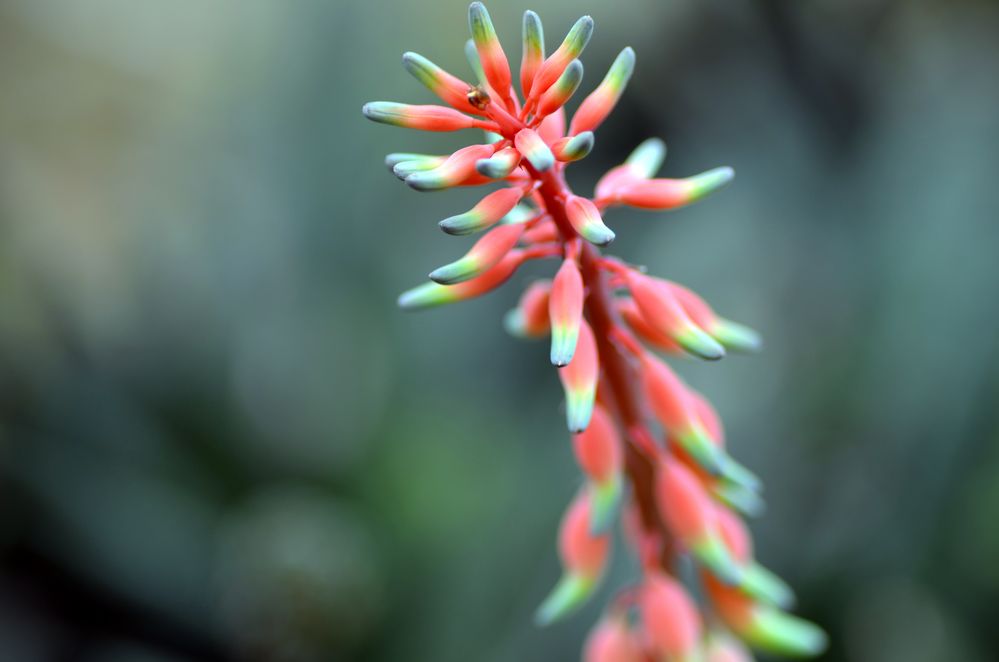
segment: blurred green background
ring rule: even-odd
[[[465,77],[466,1],[314,0],[4,0],[0,19],[0,659],[17,661],[316,660],[573,660],[608,591],[577,618],[547,630],[535,630],[529,616],[559,573],[554,544],[556,521],[579,483],[559,410],[561,393],[544,345],[510,340],[498,323],[524,284],[553,265],[528,268],[502,291],[471,303],[414,316],[397,312],[394,296],[466,248],[436,230],[435,221],[472,206],[478,190],[417,195],[388,174],[381,161],[388,151],[448,152],[476,136],[417,133],[371,124],[359,114],[365,100],[431,101],[399,65],[401,52],[414,49]],[[985,1],[817,0],[552,0],[489,5],[501,38],[518,63],[520,13],[530,7],[542,14],[551,50],[578,15],[592,13],[597,29],[584,57],[588,92],[625,44],[638,52],[636,75],[589,158],[570,169],[570,181],[583,192],[646,136],[668,141],[667,176],[683,176],[726,163],[737,170],[736,182],[705,202],[672,214],[614,212],[615,253],[699,290],[724,314],[762,330],[768,345],[762,356],[679,367],[723,412],[735,454],[766,480],[769,512],[753,525],[761,558],[799,589],[800,612],[829,629],[833,643],[827,661],[994,661],[999,619],[999,258],[999,5]],[[629,581],[632,560],[619,552],[609,585]]]

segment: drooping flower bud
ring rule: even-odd
[[[574,357],[570,363],[558,370],[565,394],[567,425],[570,432],[576,433],[584,431],[589,424],[593,410],[599,373],[599,361],[596,343],[589,325],[583,320],[580,325],[579,336]]]
[[[610,538],[607,534],[593,535],[590,530],[590,503],[587,491],[580,491],[562,519],[559,536],[559,552],[563,567],[563,575],[551,594],[546,598],[537,611],[535,621],[542,625],[547,625],[568,615],[580,607],[595,591],[602,576],[610,554]]]
[[[633,299],[618,299],[617,304],[618,310],[624,320],[635,333],[643,340],[656,349],[673,354],[681,354],[685,351],[671,338],[661,330],[654,327],[646,320],[639,310]]]
[[[706,574],[704,583],[715,610],[727,626],[744,641],[754,648],[766,653],[796,657],[815,656],[822,652],[828,643],[824,632],[814,624],[784,612],[772,606],[756,602],[735,587],[725,585]]]
[[[473,233],[487,228],[498,222],[514,209],[523,196],[523,190],[518,187],[510,187],[495,191],[487,195],[469,211],[443,220],[439,225],[444,232],[454,235],[463,235]]]
[[[522,294],[517,307],[507,313],[504,319],[504,327],[512,335],[523,338],[541,338],[549,333],[550,327],[548,308],[552,282],[547,280],[533,282]]]
[[[566,68],[562,74],[551,87],[542,94],[538,102],[535,114],[540,117],[546,116],[565,104],[578,88],[582,80],[584,68],[580,60],[573,60]]]
[[[728,349],[736,351],[751,352],[758,351],[762,345],[761,338],[757,332],[743,325],[719,317],[706,301],[690,289],[676,283],[668,281],[661,281],[670,290],[681,305],[695,323],[706,331]]]
[[[694,601],[678,581],[662,573],[650,573],[641,587],[639,603],[643,628],[657,659],[679,662],[695,662],[697,658],[702,628],[701,619]]]
[[[694,323],[676,299],[668,290],[659,286],[656,280],[631,270],[627,274],[627,285],[641,313],[651,326],[662,331],[688,352],[708,360],[718,360],[726,354],[724,348],[702,329]]]
[[[666,145],[660,139],[650,138],[639,144],[632,152],[624,163],[608,171],[598,182],[595,189],[595,198],[600,199],[609,199],[617,187],[648,179],[654,176],[661,166],[666,154]]]
[[[673,458],[666,458],[658,465],[655,485],[657,503],[661,517],[673,537],[689,550],[697,560],[725,583],[733,584],[738,581],[739,567],[724,542],[715,515],[714,506],[710,497],[691,470]]]
[[[543,62],[538,71],[531,87],[530,97],[538,97],[546,91],[562,74],[572,61],[578,58],[591,37],[593,29],[593,22],[590,16],[582,16],[573,26],[557,50]]]
[[[583,662],[643,662],[644,656],[635,634],[629,627],[627,621],[623,615],[611,613],[602,618],[591,632],[586,641],[583,654]]]
[[[740,518],[726,508],[716,505],[715,509],[716,517],[723,540],[735,559],[741,567],[738,587],[751,598],[786,609],[794,604],[794,592],[782,579],[766,568],[754,561],[752,550],[752,540],[748,530]]]
[[[476,171],[485,176],[494,179],[501,179],[510,175],[519,164],[521,159],[520,153],[514,147],[506,147],[496,152],[492,157],[480,160],[476,162]]]
[[[582,132],[594,130],[603,122],[613,109],[620,97],[632,74],[635,61],[635,54],[631,48],[627,47],[621,51],[613,63],[602,81],[594,91],[584,99],[574,115],[569,130],[569,135],[576,135]]]
[[[470,145],[460,149],[447,158],[445,162],[439,166],[430,170],[417,171],[405,177],[405,181],[411,188],[421,191],[439,190],[459,185],[473,177],[480,177],[475,169],[475,165],[478,160],[491,156],[495,150],[491,145]]]
[[[544,39],[542,22],[535,12],[527,10],[523,18],[523,47],[520,74],[521,91],[525,97],[529,96],[534,78],[545,57]]]
[[[605,225],[599,211],[592,201],[581,196],[569,195],[565,202],[565,208],[566,216],[575,231],[589,242],[599,246],[607,245],[615,239],[615,233]]]
[[[559,139],[552,144],[551,148],[555,156],[559,161],[566,162],[571,162],[579,160],[588,155],[594,144],[594,133],[587,131],[576,135]]]
[[[586,430],[573,436],[573,447],[576,460],[588,478],[591,503],[591,532],[596,533],[604,533],[612,522],[617,512],[622,491],[622,482],[623,444],[613,420],[603,407],[596,405],[590,423]]]
[[[568,365],[574,357],[581,326],[585,293],[581,274],[575,260],[565,259],[554,279],[551,296],[549,300],[549,314],[552,332],[550,358],[553,365],[560,367]]]
[[[504,99],[509,98],[511,79],[509,64],[506,56],[499,41],[487,10],[480,2],[473,2],[469,8],[469,25],[483,71],[492,88]]]
[[[684,179],[656,179],[638,182],[618,188],[612,196],[613,202],[644,209],[661,210],[674,209],[697,201],[729,182],[734,176],[734,171],[728,167],[721,167]]]
[[[523,224],[513,224],[511,225],[501,225],[491,230],[479,240],[472,247],[462,258],[436,269],[429,274],[430,279],[443,285],[451,285],[469,280],[480,275],[498,263],[517,243],[524,230]]]
[[[413,52],[406,52],[403,56],[403,64],[407,71],[432,92],[455,109],[467,113],[482,115],[482,111],[469,103],[467,95],[470,85],[447,72],[425,57]]]
[[[388,154],[385,159],[385,165],[395,174],[402,179],[414,172],[425,170],[430,170],[444,163],[447,159],[447,155],[432,155],[413,153],[398,152]],[[404,163],[407,164],[403,170],[405,174],[399,173],[394,169]]]
[[[548,146],[535,130],[526,128],[518,132],[515,137],[514,142],[517,149],[530,163],[537,171],[542,172],[546,171],[554,165],[555,158]]]
[[[362,107],[363,114],[373,121],[400,127],[432,131],[453,131],[470,128],[480,128],[487,127],[489,123],[478,120],[453,109],[435,105],[416,105],[381,101],[383,102],[369,102]]]
[[[508,253],[499,263],[484,273],[470,280],[454,285],[443,285],[433,282],[425,283],[401,294],[398,299],[398,305],[405,310],[416,310],[471,299],[486,293],[503,284],[524,261],[523,251],[513,250]]]

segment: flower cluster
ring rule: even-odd
[[[576,196],[563,178],[566,165],[587,156],[594,144],[594,131],[613,109],[632,73],[635,57],[630,47],[620,53],[599,85],[581,103],[567,126],[564,106],[580,86],[584,69],[578,58],[593,32],[590,17],[578,19],[554,53],[546,56],[541,21],[531,10],[524,14],[519,97],[514,90],[512,72],[485,7],[476,1],[468,10],[472,36],[465,49],[477,81],[470,85],[414,52],[403,55],[404,67],[448,106],[371,102],[362,112],[376,122],[431,131],[484,130],[486,139],[445,156],[394,152],[385,161],[394,174],[418,191],[497,183],[501,185],[468,211],[440,221],[441,230],[454,236],[485,232],[462,257],[429,273],[431,281],[401,294],[399,304],[410,310],[469,299],[496,289],[527,261],[544,258],[562,260],[553,278],[531,284],[505,319],[507,331],[525,338],[550,337],[550,357],[564,388],[568,429],[585,482],[563,517],[558,542],[565,574],[536,613],[538,623],[549,624],[573,612],[593,594],[607,566],[612,544],[611,527],[618,519],[642,569],[642,577],[615,597],[586,643],[583,657],[591,662],[624,662],[646,660],[730,662],[752,659],[743,644],[765,652],[794,656],[815,655],[825,647],[825,636],[816,626],[785,613],[794,597],[784,582],[755,561],[744,517],[760,513],[759,480],[727,454],[721,420],[707,399],[688,385],[660,357],[666,355],[718,360],[729,351],[753,351],[760,345],[756,332],[719,316],[701,297],[679,284],[658,278],[598,251],[615,237],[602,218],[609,208],[620,205],[653,210],[669,210],[694,202],[731,180],[731,168],[719,168],[684,179],[655,178],[666,151],[662,142],[651,138],[601,178],[592,197]]]

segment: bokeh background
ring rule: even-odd
[[[400,53],[413,49],[464,76],[465,1],[318,0],[4,0],[0,22],[0,659],[17,661],[318,660],[573,660],[600,606],[549,630],[535,630],[529,616],[559,573],[553,538],[561,510],[578,485],[544,344],[519,344],[498,323],[522,285],[552,265],[529,268],[502,291],[460,306],[409,316],[396,311],[395,295],[464,250],[466,242],[441,236],[434,222],[471,206],[477,191],[417,195],[388,174],[381,161],[387,151],[449,152],[472,135],[419,134],[364,122],[359,110],[365,100],[431,101],[399,65]],[[971,0],[538,0],[551,50],[577,16],[590,12],[598,27],[584,57],[588,91],[625,44],[638,51],[638,68],[623,100],[569,180],[583,192],[645,136],[667,140],[666,176],[683,176],[725,163],[736,167],[736,182],[706,201],[672,215],[614,212],[615,253],[701,291],[723,314],[761,329],[768,343],[762,356],[679,366],[685,376],[714,399],[726,419],[735,453],[766,480],[769,513],[753,525],[761,558],[797,586],[801,613],[827,627],[834,643],[824,659],[864,662],[996,660],[999,610],[999,225],[999,5]],[[521,2],[490,5],[498,31],[518,62]],[[628,582],[633,562],[619,553],[610,584]]]

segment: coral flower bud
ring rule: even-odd
[[[684,351],[674,340],[661,330],[651,326],[641,313],[633,299],[620,299],[617,303],[618,310],[624,320],[634,332],[650,345],[657,349],[673,354],[680,354]]]
[[[482,128],[490,126],[490,123],[478,120],[451,108],[433,105],[415,105],[391,102],[369,102],[362,107],[363,114],[373,121],[400,127],[432,131],[454,131],[469,128]]]
[[[562,74],[572,61],[578,58],[591,37],[593,29],[592,17],[584,16],[577,20],[557,50],[543,62],[538,71],[531,87],[531,97],[537,97],[546,91]]]
[[[415,172],[406,176],[405,181],[411,188],[422,191],[438,190],[460,185],[471,177],[477,176],[475,165],[478,160],[491,156],[495,149],[489,145],[473,145],[458,150],[448,157],[446,161],[439,166],[430,170]]]
[[[553,242],[559,240],[559,234],[557,226],[549,220],[546,220],[533,227],[525,233],[523,238],[526,243],[536,244],[540,243]]]
[[[398,305],[405,310],[417,310],[474,298],[490,291],[503,284],[524,261],[524,255],[522,251],[515,250],[510,252],[496,265],[484,273],[470,280],[454,285],[443,285],[433,282],[425,283],[401,294],[398,299]]]
[[[553,365],[560,367],[568,365],[574,357],[581,326],[584,300],[584,290],[583,281],[577,264],[572,260],[566,259],[562,264],[554,279],[549,304],[549,314],[552,332],[550,358]]]
[[[486,159],[482,159],[476,162],[476,171],[485,176],[494,179],[501,179],[510,175],[519,164],[521,159],[520,153],[514,147],[507,147],[498,151],[491,157]]]
[[[584,320],[581,324],[575,355],[569,364],[559,369],[559,376],[565,392],[567,425],[570,432],[576,433],[584,431],[588,426],[593,410],[599,373],[599,363],[596,343],[589,325]]]
[[[436,269],[428,275],[432,281],[445,285],[450,285],[466,281],[480,275],[498,263],[516,244],[524,230],[523,224],[500,225],[491,230],[477,242],[473,246],[462,258]]]
[[[586,641],[583,654],[583,662],[642,662],[644,657],[635,635],[628,626],[626,619],[620,615],[611,614],[603,618],[592,631]]]
[[[582,491],[576,497],[564,516],[560,526],[559,541],[559,552],[564,570],[563,576],[552,592],[539,607],[535,619],[540,625],[546,625],[562,618],[579,608],[594,592],[603,574],[610,552],[610,535],[593,535],[590,531],[590,503],[587,491]]]
[[[728,167],[721,167],[684,179],[656,179],[639,182],[620,188],[613,197],[615,202],[643,209],[662,210],[672,209],[695,202],[727,183],[734,177],[734,171]]]
[[[565,108],[561,107],[544,118],[537,129],[539,135],[547,144],[551,145],[565,136]]]
[[[709,495],[704,489],[693,472],[681,463],[670,458],[660,462],[656,477],[656,497],[659,510],[664,522],[672,535],[691,552],[698,561],[726,583],[732,584],[738,581],[739,568],[723,541],[715,516],[714,506]]]
[[[439,225],[444,232],[454,235],[463,235],[473,233],[487,228],[498,222],[514,209],[523,196],[523,190],[518,187],[510,187],[495,191],[487,195],[469,211],[443,220]]]
[[[628,287],[641,313],[653,327],[662,331],[688,352],[708,360],[718,360],[726,354],[724,348],[708,334],[694,323],[676,299],[668,290],[659,286],[657,280],[629,270],[627,277]]]
[[[576,135],[582,132],[594,130],[603,122],[613,109],[620,97],[632,74],[635,61],[635,54],[631,48],[627,47],[621,51],[613,63],[602,81],[594,91],[584,99],[574,115],[569,130],[569,135]]]
[[[539,117],[546,116],[564,105],[575,92],[581,83],[584,69],[582,63],[578,60],[573,60],[566,68],[562,74],[557,80],[539,99],[535,113]]]
[[[705,576],[705,586],[712,603],[722,620],[734,633],[751,646],[763,652],[783,656],[801,657],[818,655],[826,648],[827,638],[824,632],[814,624],[786,613],[770,605],[758,603],[735,588],[724,585],[711,576]]]
[[[492,88],[505,99],[509,97],[511,78],[510,70],[507,58],[499,41],[487,10],[480,2],[473,2],[469,8],[469,25],[483,71]]]
[[[592,201],[581,196],[569,195],[565,203],[565,212],[570,223],[578,234],[588,241],[599,246],[607,245],[614,240],[615,236],[614,232],[604,224],[599,211]]]
[[[520,74],[521,89],[525,97],[529,96],[534,78],[545,57],[544,40],[542,23],[539,17],[535,12],[527,10],[523,18],[523,47]]]
[[[594,144],[594,133],[587,131],[573,136],[559,139],[553,142],[551,148],[557,160],[564,162],[571,162],[579,160],[588,155]]]
[[[719,317],[706,301],[688,288],[673,282],[662,281],[673,294],[694,322],[727,348],[735,351],[752,352],[758,351],[762,345],[762,341],[758,333],[750,328]]]
[[[715,513],[722,539],[737,562],[742,566],[738,586],[743,592],[757,600],[784,608],[792,606],[794,602],[794,594],[786,582],[769,570],[755,562],[752,557],[752,540],[748,530],[740,518],[724,507],[716,506]]]
[[[623,457],[623,447],[620,437],[611,417],[600,405],[595,405],[590,424],[586,430],[573,436],[573,450],[578,463],[589,479],[591,498],[591,532],[596,533],[603,533],[612,522],[618,508],[622,489],[621,473]]]
[[[555,158],[548,146],[535,130],[526,127],[517,133],[514,140],[517,149],[530,163],[534,168],[540,172],[548,171],[554,164]]]
[[[632,152],[623,164],[611,169],[598,181],[595,191],[595,196],[599,199],[610,198],[617,187],[648,179],[654,176],[661,166],[666,154],[666,146],[660,139],[650,138],[639,144]]]
[[[410,74],[445,102],[457,110],[468,113],[482,115],[482,111],[469,103],[467,95],[470,85],[445,71],[428,59],[414,52],[406,52],[403,56],[403,65]]]
[[[644,630],[658,659],[680,662],[694,662],[698,653],[702,627],[700,615],[693,600],[681,584],[663,573],[651,573],[642,585],[639,601],[640,611]]]
[[[542,280],[531,284],[523,293],[516,308],[508,312],[504,319],[504,327],[512,335],[524,338],[541,338],[549,333],[550,327],[548,308],[552,284],[550,280]]]

